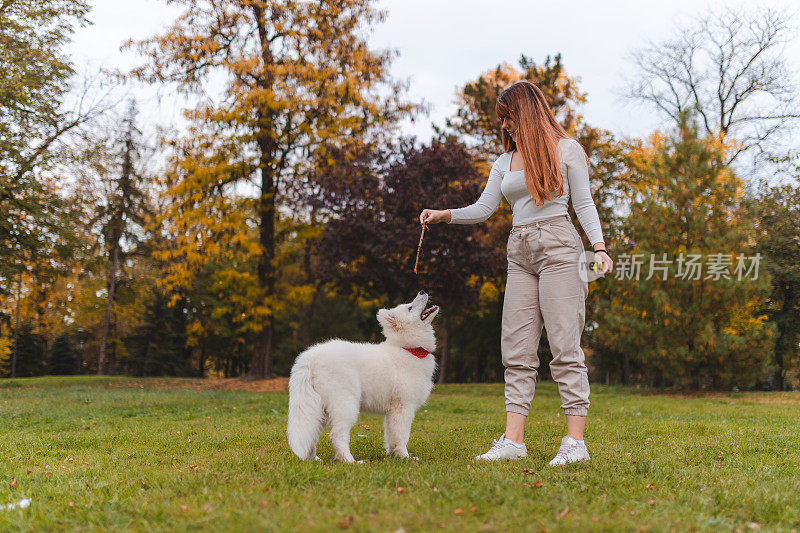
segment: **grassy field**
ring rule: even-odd
[[[556,389],[551,383],[540,384],[525,436],[530,458],[517,462],[474,464],[470,458],[484,451],[501,432],[504,415],[501,384],[437,386],[427,405],[417,413],[409,449],[420,462],[383,458],[380,417],[363,415],[353,432],[352,447],[355,458],[371,460],[361,465],[333,464],[330,443],[324,438],[318,452],[325,462],[302,463],[291,454],[285,441],[286,393],[282,391],[227,390],[197,381],[75,377],[1,381],[0,505],[30,497],[28,509],[0,510],[1,530],[171,529],[232,530],[282,530],[427,531],[441,528],[468,531],[674,531],[789,531],[800,528],[800,393],[738,393],[698,396],[668,395],[594,385],[586,440],[593,462],[554,469],[546,466],[565,430]]]

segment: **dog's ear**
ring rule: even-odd
[[[400,325],[398,320],[396,316],[392,314],[390,310],[384,309],[380,309],[377,313],[377,318],[380,323],[393,330],[398,330]]]

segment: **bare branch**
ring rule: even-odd
[[[631,82],[623,94],[629,99],[647,102],[676,122],[681,110],[691,107],[699,114],[707,133],[711,135],[721,132],[740,141],[745,148],[737,151],[736,155],[752,148],[764,149],[772,140],[789,131],[799,117],[795,111],[800,89],[782,54],[782,48],[794,34],[790,13],[766,7],[743,13],[728,7],[708,11],[687,27],[675,28],[675,35],[660,44],[651,42],[631,54],[638,70],[638,81]],[[778,124],[760,125],[764,122],[778,121]]]

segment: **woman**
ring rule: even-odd
[[[513,208],[513,224],[507,245],[508,271],[503,308],[501,350],[505,373],[506,431],[487,452],[477,456],[478,460],[520,459],[528,456],[524,442],[524,429],[534,392],[539,362],[537,354],[542,327],[546,327],[553,359],[550,365],[551,374],[558,385],[568,430],[551,465],[559,465],[590,458],[583,436],[589,404],[589,383],[580,338],[584,325],[588,278],[579,274],[579,261],[583,248],[581,238],[567,213],[567,202],[570,197],[579,221],[592,244],[602,275],[612,270],[613,262],[606,252],[598,214],[590,193],[587,158],[580,144],[569,136],[556,120],[540,89],[528,81],[519,81],[503,91],[496,102],[496,113],[502,121],[501,133],[505,152],[495,160],[485,187],[477,203],[461,208],[440,210],[424,209],[420,215],[420,223],[473,224],[487,220],[499,206],[502,193]]]

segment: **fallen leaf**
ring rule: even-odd
[[[473,513],[479,509],[473,505],[473,506],[468,509],[473,512]]]
[[[439,490],[437,487],[433,487],[432,490],[433,492],[437,492],[438,494]]]
[[[75,505],[74,502],[70,501],[68,503],[69,507],[74,508]]]
[[[354,517],[350,516],[348,516],[343,520],[337,523],[337,527],[340,529],[345,529],[349,528],[352,524],[354,520]]]
[[[13,477],[11,482],[10,485],[11,488],[15,487],[17,483],[17,478],[15,477]]]
[[[649,483],[646,485],[646,489],[655,489],[655,485],[651,483]]]
[[[464,514],[464,510],[461,508],[459,507],[455,509],[454,513],[457,515],[462,515]]]
[[[188,510],[188,506],[186,505],[180,505],[179,507],[182,511],[186,511]]]
[[[599,522],[599,517],[597,516],[592,516],[591,519],[591,521],[595,522]]]
[[[523,474],[528,475],[532,475],[536,472],[534,472],[528,469],[524,469],[523,472]]]
[[[748,523],[748,528],[752,530],[758,530],[761,528],[761,524],[756,522],[752,522]]]
[[[540,488],[543,486],[543,482],[539,481],[536,481],[534,484],[535,487]]]
[[[569,508],[567,505],[564,510],[559,513],[558,518],[561,519],[565,518],[568,514],[569,512]]]
[[[405,492],[408,489],[405,487],[399,486],[401,487],[397,487],[396,491],[399,493]]]

